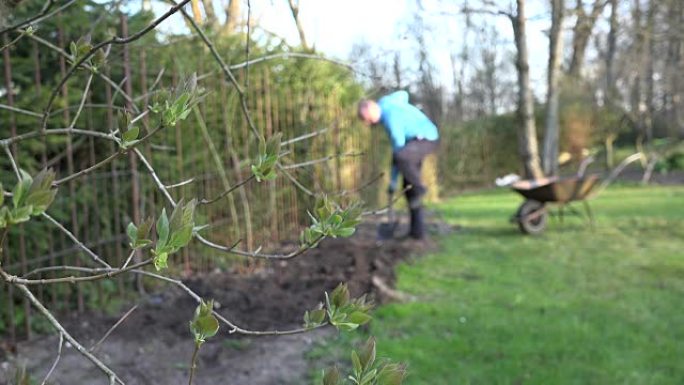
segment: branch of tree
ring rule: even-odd
[[[75,347],[78,352],[89,360],[101,371],[106,374],[111,384],[118,383],[122,385],[126,385],[124,383],[115,373],[74,338],[70,335],[60,323],[51,313],[33,294],[25,285],[15,284],[14,286],[20,291],[49,322],[65,339]]]

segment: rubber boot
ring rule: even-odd
[[[423,239],[425,235],[424,222],[424,213],[422,207],[415,208],[410,208],[410,229],[409,236],[414,239]]]

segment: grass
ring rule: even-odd
[[[398,267],[398,289],[420,297],[418,302],[382,306],[376,313],[370,331],[378,340],[379,354],[408,364],[410,375],[405,384],[453,385],[462,384],[684,384],[684,188],[612,186],[591,203],[597,218],[597,225],[592,229],[578,218],[567,218],[563,225],[552,219],[546,233],[538,237],[523,236],[507,220],[522,200],[515,193],[503,191],[457,197],[435,207],[449,223],[463,225],[463,230],[441,239],[442,251]],[[348,343],[337,347],[327,349],[350,351]]]

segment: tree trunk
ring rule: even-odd
[[[656,40],[654,36],[655,28],[654,29],[655,20],[655,16],[657,12],[657,2],[654,0],[650,0],[648,7],[646,31],[645,39],[647,44],[648,49],[644,49],[644,59],[646,62],[645,74],[646,82],[646,95],[645,138],[648,144],[653,138],[653,119],[655,112],[655,106],[654,102],[655,94],[655,70]]]
[[[680,138],[684,140],[684,96],[681,88],[684,84],[684,6],[681,1],[673,1],[671,15],[672,21],[670,28],[675,29],[671,43],[671,64],[673,69],[672,74],[672,99],[673,121],[678,130]]]
[[[215,11],[213,7],[213,0],[202,0],[204,11],[205,9],[206,19],[206,24],[210,26],[212,28],[216,28],[220,25],[219,24]]]
[[[393,72],[395,80],[395,84],[397,89],[402,89],[403,85],[402,76],[402,71],[401,66],[400,57],[398,52],[396,52],[394,57],[393,64]]]
[[[573,48],[570,67],[568,73],[574,77],[580,77],[582,71],[585,59],[586,52],[596,21],[607,4],[606,0],[595,0],[591,12],[588,16],[584,9],[583,0],[577,0],[576,7],[577,20],[573,30],[573,41],[572,46]]]
[[[524,164],[525,177],[530,178],[540,178],[544,175],[540,166],[534,114],[534,101],[530,81],[526,29],[525,0],[517,0],[517,13],[511,17],[514,31],[516,47],[518,52],[516,65],[517,67],[519,87],[518,104],[518,114],[520,122],[518,137],[519,145],[519,152]]]
[[[288,2],[290,7],[291,13],[295,22],[296,27],[298,31],[299,36],[301,45],[305,50],[310,50],[305,34],[301,20],[299,16],[300,9],[299,8],[299,0],[289,0]]]
[[[559,82],[561,74],[561,64],[563,48],[562,29],[564,14],[564,0],[551,0],[552,10],[552,24],[550,32],[550,44],[548,68],[548,85],[545,128],[543,158],[544,173],[547,175],[556,175],[558,171],[559,135]]]
[[[615,79],[615,69],[614,62],[616,50],[617,36],[619,27],[618,22],[618,0],[611,0],[610,29],[608,35],[608,49],[606,57],[606,85],[605,92],[606,104],[610,106],[614,104],[615,94],[616,94]]]
[[[642,87],[644,67],[643,62],[644,56],[645,37],[646,35],[642,28],[642,13],[640,0],[634,0],[634,6],[632,10],[632,14],[634,39],[634,51],[632,59],[633,63],[634,78],[632,82],[630,93],[630,108],[637,126],[637,137],[642,137],[644,134],[644,114],[645,110],[642,98],[643,94]]]
[[[234,33],[236,31],[240,21],[240,0],[229,0],[228,5],[224,8],[226,16],[226,21],[223,29],[225,33],[230,34]]]

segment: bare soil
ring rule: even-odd
[[[353,296],[368,292],[379,303],[388,299],[372,282],[372,277],[379,278],[391,288],[394,283],[394,265],[435,247],[434,243],[396,240],[377,242],[375,224],[367,222],[351,239],[327,239],[317,248],[294,260],[269,263],[250,275],[222,272],[189,279],[185,283],[204,298],[213,298],[220,306],[220,312],[241,327],[253,330],[282,330],[299,327],[305,310],[312,309],[323,300],[325,291],[330,291],[341,282],[348,282]],[[187,384],[193,343],[187,326],[196,306],[194,300],[176,288],[168,287],[162,291],[138,300],[138,307],[108,338],[97,351],[97,355],[130,385]],[[335,333],[334,329],[326,328],[303,334],[277,337],[246,337],[228,333],[224,326],[221,332],[202,347],[195,384],[267,385],[306,384],[311,364],[305,356],[315,343]],[[18,366],[24,366],[33,378],[40,383],[54,361],[59,340],[55,335],[41,337],[16,345],[16,354],[0,358],[0,384],[8,384]],[[77,353],[73,347],[66,347],[56,370],[50,379],[50,384],[107,384],[106,378],[92,364]],[[66,316],[59,317],[71,334],[89,348],[129,309],[128,305],[118,316],[107,316],[95,314]],[[430,225],[433,233],[450,231],[447,226],[435,222]],[[398,233],[407,230],[400,227]]]

